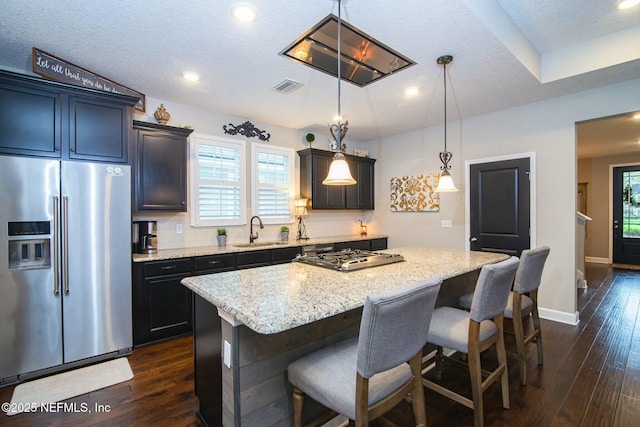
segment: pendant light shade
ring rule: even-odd
[[[336,142],[337,151],[330,165],[328,174],[322,183],[325,185],[352,185],[356,184],[356,180],[352,176],[344,155],[341,151],[342,149],[342,141],[348,130],[348,122],[341,123],[342,118],[341,113],[341,45],[341,1],[338,0],[338,15],[337,56],[338,102],[338,123],[330,125],[329,129]]]
[[[436,192],[454,192],[458,191],[449,172],[444,170],[440,175]]]
[[[349,167],[343,154],[341,153],[336,153],[330,165],[329,171],[327,177],[322,183],[325,185],[351,185],[356,184],[356,180],[352,176],[350,172]]]
[[[452,167],[448,164],[453,155],[451,152],[447,151],[447,112],[446,81],[446,66],[452,62],[453,58],[450,54],[437,58],[437,65],[443,65],[444,71],[443,77],[444,85],[444,151],[439,153],[439,157],[442,163],[441,169],[442,171],[439,178],[438,185],[435,192],[454,192],[458,191],[448,170]]]

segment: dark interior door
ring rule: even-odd
[[[613,263],[622,264],[640,265],[640,165],[613,168]]]
[[[530,201],[529,158],[516,159],[470,165],[470,250],[505,253],[519,257],[521,251],[530,247]]]

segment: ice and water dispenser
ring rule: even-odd
[[[9,269],[20,269],[49,268],[51,265],[51,225],[49,221],[29,221],[25,222],[8,222]]]

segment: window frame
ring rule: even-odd
[[[190,148],[189,164],[190,166],[191,226],[196,227],[217,227],[245,225],[247,221],[247,217],[246,213],[247,209],[246,203],[247,199],[247,175],[246,144],[244,141],[236,140],[217,136],[201,134],[192,134],[189,142]],[[198,147],[201,144],[218,147],[237,149],[239,153],[239,178],[238,182],[239,190],[239,218],[235,219],[222,218],[214,219],[200,219],[200,210],[199,189],[202,180],[199,177]]]
[[[289,215],[285,217],[260,217],[264,224],[292,224],[295,219],[293,208],[293,202],[296,193],[295,172],[295,152],[292,148],[261,143],[253,143],[251,149],[251,207],[252,215],[259,215],[258,200],[259,189],[262,187],[273,187],[273,185],[266,185],[258,183],[258,155],[261,153],[274,154],[288,157],[289,168],[288,173],[288,184],[286,187],[289,193],[288,204]]]

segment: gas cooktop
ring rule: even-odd
[[[324,253],[313,255],[309,254],[299,255],[293,260],[295,261],[330,269],[346,272],[404,261],[404,256],[397,254],[391,254],[355,249],[356,250],[346,249],[341,251]]]

